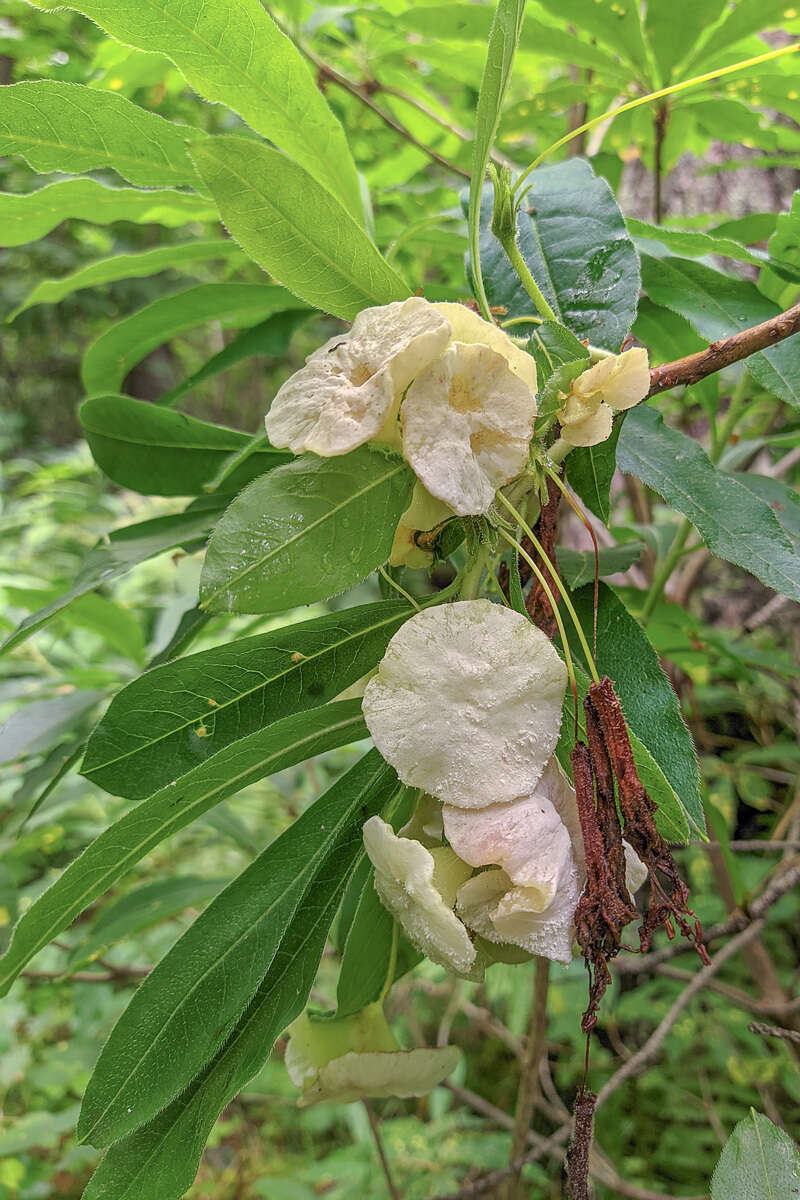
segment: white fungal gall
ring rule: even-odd
[[[497,489],[519,475],[526,466],[536,410],[535,398],[528,384],[512,372],[506,357],[484,344],[469,345],[456,341],[417,376],[408,390],[401,411],[403,451],[407,461],[430,493],[451,506],[460,515],[487,513]]]
[[[482,964],[477,963],[477,953],[466,930],[453,911],[457,890],[471,873],[471,868],[459,860],[453,851],[444,846],[430,850],[411,838],[396,836],[390,825],[375,815],[364,824],[363,835],[366,852],[375,869],[374,881],[380,900],[402,927],[409,940],[428,958],[456,974],[474,978],[482,975]]]
[[[458,911],[466,924],[489,941],[515,945],[532,954],[567,964],[571,961],[574,930],[574,913],[580,894],[576,879],[560,889],[548,905],[542,906],[541,892],[536,888],[515,887],[506,872],[500,868],[491,868],[470,878],[459,891],[457,903]]]
[[[437,311],[451,324],[453,341],[469,344],[481,344],[486,345],[505,358],[511,371],[525,383],[535,397],[537,389],[537,372],[534,358],[514,342],[504,330],[485,320],[477,313],[461,304],[448,302],[434,304]]]
[[[546,636],[518,613],[485,600],[456,602],[424,610],[407,621],[391,640],[377,673],[366,687],[363,703],[364,718],[377,747],[404,783],[421,788],[449,804],[466,808],[481,808],[532,793],[558,740],[567,670]]]
[[[291,449],[296,455],[308,450],[325,457],[344,454],[371,439],[398,444],[397,410],[403,393],[412,379],[443,351],[451,337],[451,326],[432,304],[417,296],[404,301],[366,309],[357,315],[350,331],[331,339],[306,359],[306,365],[288,379],[277,393],[266,418],[266,432],[273,446]]]
[[[604,358],[582,373],[573,381],[558,415],[564,441],[573,446],[590,446],[606,440],[611,433],[613,412],[626,410],[645,398],[650,388],[650,376],[647,351],[642,348],[633,348],[625,353]]]
[[[347,1103],[366,1098],[411,1097],[424,1095],[450,1075],[458,1064],[460,1055],[456,1047],[403,1051],[389,1027],[380,1004],[376,1003],[349,1017],[314,1017],[304,1012],[291,1026],[285,1058],[285,1064],[292,1082],[302,1090],[298,1103],[303,1108],[322,1101]]]

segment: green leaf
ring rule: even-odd
[[[558,368],[574,362],[579,359],[589,357],[588,351],[569,329],[557,322],[547,320],[534,327],[527,348],[536,360],[540,388],[544,385]]]
[[[537,435],[541,435],[563,404],[574,380],[587,369],[587,360],[585,356],[556,367],[541,388],[537,397],[537,414],[535,428]]]
[[[518,245],[523,257],[560,323],[566,326],[578,337],[615,351],[619,349],[634,320],[640,284],[638,256],[608,183],[594,174],[589,162],[575,157],[558,165],[535,170],[517,217]],[[489,304],[505,307],[510,317],[531,316],[532,302],[491,231],[492,199],[489,188],[484,189],[481,217],[481,257]]]
[[[95,396],[84,402],[79,411],[83,431],[96,462],[106,474],[118,484],[146,495],[194,495],[214,478],[222,464],[234,453],[248,446],[252,440],[244,433],[198,420],[184,414],[126,396]],[[292,456],[266,444],[248,457],[243,467],[225,480],[225,492],[235,492],[256,476],[290,460]]]
[[[217,497],[205,497],[182,513],[156,518],[114,531],[91,551],[79,572],[77,580],[71,589],[25,619],[0,647],[0,654],[13,649],[45,625],[75,599],[113,581],[142,561],[179,546],[200,547],[226,501]]]
[[[641,297],[633,332],[648,349],[650,366],[672,361],[706,348],[706,343],[683,317],[667,308],[656,305],[647,297]],[[711,375],[693,386],[692,397],[698,401],[709,416],[715,418],[719,402],[719,376]]]
[[[73,0],[67,6],[82,13],[122,43],[152,53],[161,53],[171,60],[197,92],[210,101],[227,105],[253,128],[302,164],[323,187],[336,193],[354,217],[361,219],[361,201],[357,174],[343,130],[326,103],[305,60],[257,0],[225,0],[224,4],[209,4],[199,0],[152,0],[123,7],[111,0]],[[47,10],[65,7],[63,0],[32,0],[36,7]]]
[[[484,285],[479,267],[481,246],[480,237],[482,197],[487,168],[497,131],[503,104],[510,80],[526,7],[524,0],[498,0],[489,34],[486,60],[480,87],[476,112],[468,206],[468,235],[472,267],[473,289],[480,303],[482,312],[486,310],[487,304]]]
[[[618,461],[622,470],[637,477],[660,494],[668,504],[688,518],[699,532],[712,552],[752,573],[766,585],[800,601],[800,561],[770,506],[732,477],[716,468],[701,447],[688,436],[666,426],[658,412],[647,406],[641,405],[627,413],[618,449]]]
[[[228,883],[228,879],[206,879],[191,875],[179,875],[172,878],[150,882],[134,889],[118,900],[102,909],[83,937],[73,948],[66,967],[69,973],[103,955],[107,949],[131,935],[152,927],[183,912],[186,908],[202,906]]]
[[[241,250],[228,239],[207,240],[160,247],[137,253],[116,255],[93,262],[61,278],[44,280],[37,284],[18,307],[6,319],[11,322],[22,312],[38,304],[53,304],[81,289],[96,287],[123,279],[148,277],[163,271],[181,269],[186,265],[217,259],[244,260]]]
[[[282,288],[267,284],[212,283],[195,285],[182,291],[161,297],[108,329],[89,347],[84,356],[81,372],[83,385],[90,396],[119,391],[129,371],[151,351],[175,336],[212,320],[223,319],[230,324],[253,325],[271,313],[288,308],[298,308],[297,301]]]
[[[700,796],[698,766],[691,736],[681,714],[676,695],[645,632],[614,592],[606,584],[600,584],[597,623],[597,665],[600,675],[607,674],[613,681],[629,726],[647,749],[673,789],[691,824],[702,837],[705,831],[704,813]],[[593,599],[593,585],[586,585],[573,598],[578,616],[591,643]],[[581,652],[576,639],[573,650],[576,656]]]
[[[777,479],[752,473],[733,472],[732,477],[756,496],[768,504],[792,545],[796,554],[800,557],[800,499],[797,492]]]
[[[313,315],[310,310],[288,309],[271,315],[257,325],[240,333],[226,346],[174,389],[161,395],[158,401],[159,405],[172,405],[203,382],[246,358],[259,355],[279,357],[285,354],[295,330]]]
[[[87,848],[23,914],[14,931],[9,947],[0,961],[0,996],[5,995],[26,963],[74,920],[86,907],[159,844],[222,801],[248,785],[322,752],[367,736],[359,701],[344,701],[290,716],[240,739],[188,772],[179,782],[171,782],[144,801],[103,832]]]
[[[196,188],[200,182],[187,152],[187,142],[206,137],[202,130],[175,124],[141,108],[118,93],[52,80],[40,80],[9,85],[0,90],[0,155],[20,155],[37,172],[79,173],[110,168],[132,183],[143,187],[188,185]]]
[[[762,251],[753,251],[731,238],[719,236],[701,231],[689,231],[654,225],[628,217],[626,222],[629,233],[633,236],[642,239],[647,243],[658,242],[675,256],[693,258],[712,254],[761,267],[767,262],[769,256]],[[652,248],[648,243],[642,248],[647,252],[651,252]]]
[[[388,557],[398,520],[408,506],[414,482],[413,474],[403,461],[365,446],[342,456],[324,459],[308,453],[255,481],[228,507],[209,544],[200,585],[201,607],[208,610],[270,613],[328,598],[360,582]]]
[[[724,275],[698,262],[676,258],[655,259],[645,254],[642,259],[643,286],[653,300],[685,317],[703,337],[711,341],[730,336],[779,314],[780,310],[749,281]],[[800,360],[798,334],[747,358],[747,368],[760,385],[793,406],[800,407]]]
[[[110,1147],[84,1193],[84,1200],[152,1200],[179,1200],[193,1182],[205,1142],[221,1111],[265,1063],[278,1036],[305,1008],[319,965],[329,929],[342,896],[347,875],[316,878],[312,903],[301,903],[285,932],[267,974],[244,1014],[219,1053],[181,1095],[149,1123]]]
[[[646,42],[641,17],[642,7],[638,0],[615,0],[614,4],[599,4],[594,0],[541,0],[542,7],[553,14],[564,25],[571,25],[596,38],[603,44],[612,48],[615,53],[625,58],[637,73],[637,78],[644,82],[649,82],[651,52]]]
[[[91,179],[71,179],[51,184],[27,195],[0,193],[0,224],[3,246],[10,247],[38,240],[66,219],[78,219],[101,225],[121,221],[177,227],[194,221],[218,220],[217,208],[201,196],[167,189],[142,191],[131,188],[111,188]]]
[[[379,999],[390,969],[395,936],[395,920],[380,901],[374,886],[374,870],[368,869],[345,943],[337,988],[337,1014],[343,1016],[358,1012],[367,1005]]]
[[[153,1118],[165,1104],[183,1090],[224,1044],[271,966],[286,931],[301,904],[318,904],[312,890],[319,876],[346,880],[361,852],[361,830],[365,820],[381,809],[398,785],[394,772],[373,749],[311,806],[210,904],[141,984],[108,1039],[85,1092],[78,1127],[78,1138],[98,1146],[110,1143]]]
[[[296,164],[275,149],[235,136],[216,136],[195,145],[194,163],[217,203],[225,226],[248,255],[294,294],[310,304],[349,321],[362,309],[406,298],[410,294],[406,284],[381,255],[364,230],[322,185]]]
[[[0,727],[0,763],[8,763],[24,756],[32,756],[50,748],[64,732],[76,725],[83,716],[103,698],[103,693],[99,691],[81,690],[49,699],[35,700],[21,705]]]
[[[90,740],[81,773],[114,794],[139,799],[173,782],[224,747],[288,714],[315,708],[339,694],[378,664],[392,635],[415,610],[400,600],[359,606],[206,650],[154,668],[128,685],[114,698]]]
[[[616,467],[617,445],[625,417],[616,417],[611,434],[607,440],[594,446],[574,448],[565,459],[566,479],[586,506],[607,525],[610,518],[610,486]]]
[[[559,547],[557,554],[559,570],[571,589],[577,589],[595,579],[595,556],[593,550],[579,551]],[[599,578],[624,572],[640,558],[646,546],[643,542],[634,540],[616,546],[604,547],[599,550]]]
[[[711,1181],[712,1200],[780,1200],[800,1194],[800,1155],[791,1137],[762,1114],[751,1108],[750,1114],[736,1125],[722,1152]]]
[[[648,42],[653,48],[660,72],[662,82],[666,83],[673,77],[674,70],[694,47],[698,39],[719,17],[726,4],[726,0],[705,0],[701,5],[694,0],[648,0],[645,19],[645,31]]]

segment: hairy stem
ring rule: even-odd
[[[538,311],[545,320],[557,321],[556,316],[537,284],[530,270],[525,262],[513,237],[502,239],[503,248],[519,278]]]

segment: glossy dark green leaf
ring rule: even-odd
[[[208,423],[178,412],[123,395],[103,395],[86,400],[79,411],[82,428],[96,462],[114,482],[146,495],[184,496],[197,494],[211,481],[230,456],[248,446],[251,440],[246,433]],[[242,468],[225,480],[224,492],[235,492],[254,477],[290,460],[292,456],[266,444],[246,460]]]
[[[140,191],[134,188],[111,188],[91,179],[68,179],[47,186],[26,195],[0,193],[0,223],[3,245],[7,247],[23,244],[43,237],[64,220],[77,219],[100,225],[106,225],[118,221],[128,221],[140,224],[159,224],[172,228],[200,220],[219,220],[216,206],[203,197],[170,189]]]
[[[53,80],[36,80],[7,85],[0,93],[0,155],[19,155],[37,172],[81,173],[101,169],[111,169],[133,184],[145,187],[162,186],[199,186],[199,180],[187,152],[187,143],[205,137],[203,130],[173,123],[114,92]]]
[[[732,472],[732,477],[756,496],[768,504],[791,543],[796,554],[800,557],[800,497],[797,492],[778,479],[753,473]]]
[[[303,164],[320,183],[338,195],[353,214],[360,218],[361,206],[357,174],[343,130],[327,104],[306,61],[291,40],[283,34],[258,0],[225,0],[224,5],[210,5],[201,0],[157,0],[125,6],[106,0],[34,0],[36,7],[47,10],[68,7],[84,14],[120,42],[147,52],[163,54],[175,64],[198,94],[215,103],[221,103],[240,115],[253,128]]]
[[[708,342],[727,337],[778,315],[780,309],[762,294],[751,281],[724,275],[696,261],[675,258],[657,259],[645,255],[642,260],[643,286],[654,301],[683,315]],[[747,358],[747,368],[760,385],[793,406],[800,407],[800,338],[796,335]]]
[[[206,1140],[221,1111],[263,1066],[277,1037],[304,1010],[320,961],[328,933],[348,877],[331,875],[314,880],[314,903],[301,903],[284,934],[263,982],[222,1049],[180,1096],[150,1122],[115,1144],[107,1151],[83,1196],[86,1200],[179,1200],[192,1184]]]
[[[374,886],[374,872],[370,869],[366,874],[344,947],[337,989],[337,1012],[342,1016],[357,1012],[379,999],[390,969],[395,935],[395,920],[380,901]]]
[[[686,435],[666,426],[658,412],[641,404],[627,414],[618,448],[618,461],[622,470],[637,477],[660,494],[668,504],[688,518],[699,532],[712,552],[750,572],[768,586],[800,601],[800,562],[787,535],[768,504],[734,478],[715,467],[700,445]]]
[[[150,1120],[202,1070],[223,1045],[267,973],[300,904],[317,904],[313,886],[319,878],[345,881],[362,849],[361,832],[364,820],[381,809],[398,785],[395,773],[374,749],[358,762],[279,837],[209,905],[139,987],[108,1039],[84,1095],[77,1136],[96,1145],[106,1145]]]
[[[625,417],[617,416],[610,437],[605,441],[594,446],[574,448],[567,457],[565,463],[567,481],[587,507],[607,525],[610,518],[610,488],[617,463],[617,446]]]
[[[788,1134],[763,1115],[751,1108],[750,1114],[736,1125],[722,1152],[711,1181],[711,1200],[779,1200],[786,1200],[800,1194],[800,1156],[796,1145]]]
[[[111,792],[137,800],[176,780],[224,747],[282,717],[326,703],[373,668],[382,657],[389,639],[414,610],[400,600],[359,606],[196,653],[152,669],[125,687],[114,699],[90,739],[82,771],[85,776]]]
[[[124,279],[148,277],[169,270],[182,270],[197,263],[220,259],[230,261],[244,258],[240,249],[228,239],[183,242],[178,245],[160,246],[150,250],[116,255],[94,261],[60,278],[42,280],[29,292],[22,303],[6,319],[11,322],[23,311],[40,304],[54,304],[80,290],[97,287]]]
[[[151,351],[177,335],[213,320],[221,320],[242,326],[254,325],[273,312],[298,307],[297,301],[281,288],[266,284],[215,283],[198,285],[160,298],[106,330],[86,351],[81,368],[82,382],[89,396],[118,392],[131,369]]]
[[[26,963],[74,920],[85,908],[161,842],[245,786],[315,755],[367,736],[358,701],[344,701],[282,719],[239,740],[139,804],[97,838],[24,913],[14,931],[9,947],[0,961],[0,995],[4,995]]]
[[[600,675],[606,674],[613,680],[630,729],[646,747],[670,783],[695,830],[702,834],[705,828],[699,785],[698,765],[690,733],[682,717],[675,692],[660,665],[658,657],[645,632],[614,592],[606,584],[600,584],[597,620],[597,665]],[[574,594],[574,602],[580,621],[591,643],[593,598],[593,585],[587,585]],[[581,651],[575,640],[572,650],[577,657]]]
[[[225,504],[218,497],[204,497],[182,513],[156,518],[114,531],[89,553],[72,588],[23,620],[0,648],[0,652],[5,652],[20,644],[44,626],[76,598],[84,595],[104,584],[109,584],[140,562],[178,546],[198,549]]]
[[[192,907],[203,906],[227,884],[228,879],[207,879],[191,875],[179,875],[168,879],[152,881],[132,890],[115,902],[103,908],[87,930],[84,937],[74,945],[67,964],[68,973],[104,954],[107,949],[133,934],[152,927]]]
[[[201,607],[210,611],[275,613],[330,597],[358,583],[388,558],[398,520],[409,504],[415,477],[403,460],[363,446],[346,455],[324,459],[309,453],[254,481],[228,508],[210,540],[200,585]]]
[[[595,175],[589,162],[577,157],[551,167],[539,167],[530,177],[530,185],[518,215],[518,244],[523,257],[558,319],[579,338],[617,352],[634,321],[640,284],[639,258],[607,181]],[[490,229],[492,209],[491,189],[485,187],[481,215],[481,260],[489,304],[503,306],[511,317],[532,315],[534,306]]]
[[[410,289],[383,257],[359,223],[302,167],[269,146],[233,135],[215,136],[195,145],[194,163],[217,204],[226,227],[245,252],[292,293],[312,305],[349,321],[363,308],[407,298]]]

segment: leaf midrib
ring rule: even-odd
[[[223,711],[232,704],[237,704],[265,687],[269,686],[294,671],[301,671],[307,664],[354,639],[361,638],[396,620],[399,615],[395,612],[394,616],[384,618],[372,625],[348,632],[346,636],[339,641],[328,645],[306,656],[299,662],[290,664],[287,668],[258,685],[240,693],[236,697],[217,705],[214,710],[215,715]],[[196,723],[198,717],[194,717],[176,726],[167,733],[135,749],[91,767],[86,777],[88,778],[114,764],[150,748],[167,738]],[[409,608],[409,616],[413,612]]]
[[[246,567],[202,601],[199,607],[204,610],[223,592],[240,585],[242,579],[253,571],[261,567],[276,555],[283,552],[295,542],[309,534],[326,521],[334,517],[342,509],[390,480],[397,474],[406,470],[405,463],[399,463],[388,472],[355,492],[349,494],[346,498],[288,539],[283,541],[273,549]]]
[[[291,923],[310,883],[317,873],[316,868],[335,851],[341,832],[352,822],[352,815],[365,793],[371,789],[378,774],[386,770],[387,766],[381,759],[376,770],[362,786],[333,827],[325,830],[328,835],[294,878],[288,888],[283,889],[266,908],[261,911],[256,921],[245,929],[196,979],[189,990],[182,993],[180,1002],[165,1020],[145,1051],[138,1059],[134,1067],[121,1082],[103,1110],[88,1129],[81,1136],[81,1141],[86,1141],[98,1126],[119,1096],[142,1069],[166,1033],[170,1032],[170,1026],[208,976],[219,969],[221,964],[269,918],[275,908],[280,906],[293,891],[299,892],[286,925]],[[261,978],[264,979],[283,939],[279,939],[275,945],[272,956]],[[154,978],[155,972],[149,978]]]
[[[125,872],[127,862],[137,862],[146,852],[148,847],[156,845],[170,836],[169,830],[171,825],[181,820],[188,813],[201,806],[218,792],[224,791],[228,785],[246,777],[255,768],[252,764],[247,769],[211,788],[186,806],[181,807],[172,817],[167,819],[155,830],[129,850],[127,854],[101,875],[103,885],[108,878],[118,877]],[[316,730],[271,754],[259,764],[259,768],[268,764],[270,760],[284,755],[288,749],[300,746],[306,741],[312,742],[323,732],[346,728],[349,724],[359,727],[363,719],[358,716],[348,718],[328,727],[324,731]],[[52,935],[64,926],[62,917],[49,926],[47,932],[40,937],[31,953],[24,956],[23,965],[50,941]],[[68,908],[70,919],[81,911],[86,897],[96,893],[96,875],[92,883]],[[0,990],[16,977],[16,971],[12,970],[0,977]],[[129,811],[136,812],[143,805],[149,803],[167,790],[163,788],[143,801],[139,807]],[[14,938],[6,951],[6,955],[12,953]]]

